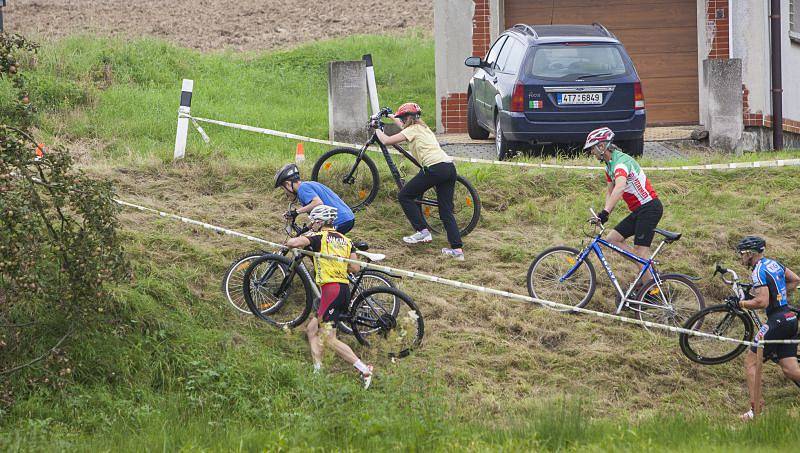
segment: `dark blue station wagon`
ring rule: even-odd
[[[569,148],[582,144],[590,131],[603,126],[611,127],[615,134],[615,142],[632,156],[642,155],[646,115],[641,82],[631,59],[618,39],[602,25],[527,25],[519,24],[502,33],[489,50],[485,60],[478,57],[466,58],[465,65],[476,68],[468,89],[468,133],[472,139],[485,139],[494,131],[498,159],[503,160],[514,150],[553,144]]]

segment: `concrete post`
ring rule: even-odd
[[[180,101],[179,114],[177,126],[176,138],[174,152],[174,160],[183,159],[185,152],[187,138],[189,119],[182,115],[190,115],[190,110],[193,87],[193,80],[187,79],[183,79]]]
[[[355,61],[338,61],[329,63],[328,86],[329,126],[329,139],[337,141],[352,143],[363,142],[367,141],[366,127],[369,116],[367,105],[368,96],[366,78],[366,66],[363,60]]]
[[[729,152],[741,152],[741,141],[743,129],[742,68],[742,60],[738,59],[707,59],[703,61],[704,81],[708,95],[708,125],[710,146]]]

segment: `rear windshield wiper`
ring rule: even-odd
[[[604,76],[612,75],[612,73],[600,73],[598,74],[587,74],[578,76],[575,80],[577,80],[589,78]]]

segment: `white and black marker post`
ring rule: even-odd
[[[0,32],[4,32],[3,13],[3,9],[6,5],[6,0],[0,0]]]
[[[377,114],[380,110],[373,64],[371,54],[367,54],[362,57],[366,64],[366,69],[367,87],[373,115]]]
[[[191,102],[193,87],[193,80],[189,79],[183,79],[178,119],[177,124],[177,129],[174,153],[174,160],[182,159],[185,154],[189,121]]]

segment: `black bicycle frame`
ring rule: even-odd
[[[378,145],[386,161],[390,171],[397,185],[398,189],[402,189],[403,185],[403,181],[398,168],[394,162],[386,145],[381,143],[374,131],[370,139],[361,149],[351,170],[344,178],[344,183],[353,183],[356,170],[368,148],[374,144]],[[423,166],[411,154],[401,147],[395,144],[391,146],[418,168],[422,170]],[[421,204],[435,207],[439,206],[438,200],[423,199],[416,200]]]

